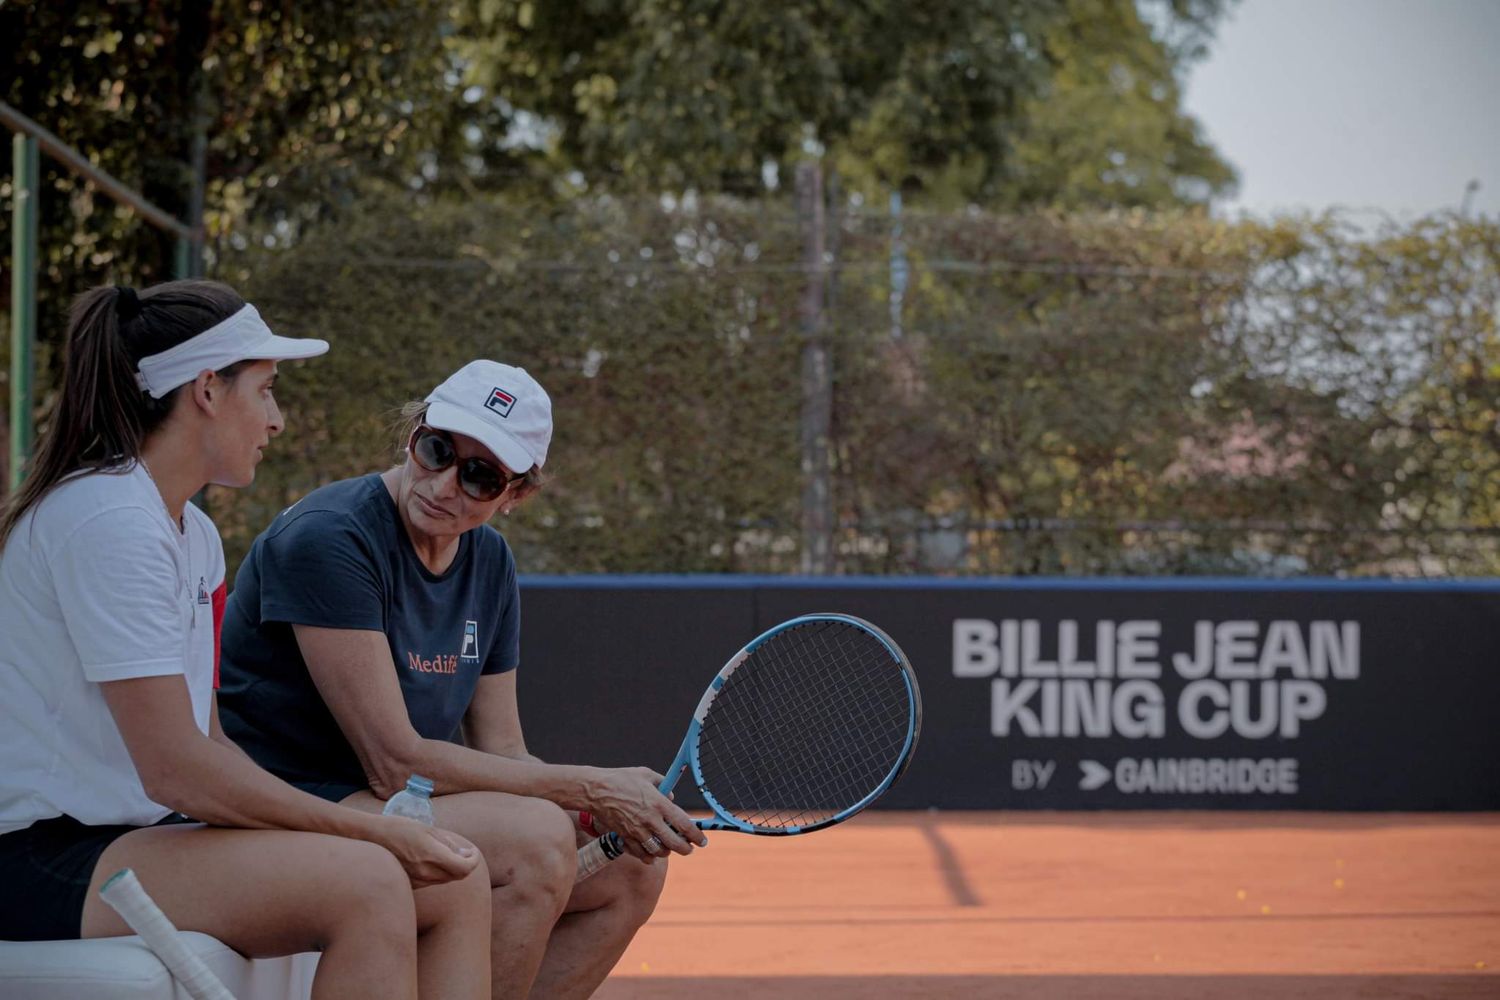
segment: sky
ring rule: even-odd
[[[1187,76],[1186,107],[1203,125],[1211,142],[1240,172],[1239,192],[1221,206],[1230,213],[1318,212],[1335,207],[1407,218],[1437,210],[1460,208],[1471,179],[1481,185],[1470,197],[1471,212],[1500,216],[1500,0],[1241,0],[1221,26],[1207,58],[1193,67]]]

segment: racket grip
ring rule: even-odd
[[[131,869],[126,868],[112,876],[101,888],[100,895],[159,958],[171,974],[194,1000],[234,1000],[233,996],[214,974],[188,946],[176,928],[148,895]]]
[[[611,831],[586,844],[578,850],[578,865],[575,884],[584,880],[595,874],[610,862],[621,856],[624,852],[623,844],[618,834]]]

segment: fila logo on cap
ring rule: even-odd
[[[515,403],[515,396],[496,386],[491,392],[485,406],[503,418],[508,417]]]

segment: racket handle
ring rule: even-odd
[[[234,1000],[233,996],[214,974],[188,946],[176,928],[148,895],[131,869],[126,868],[112,876],[100,890],[101,897],[120,914],[126,923],[160,959],[173,977],[177,980],[194,1000]]]
[[[624,852],[623,843],[617,833],[611,831],[586,844],[578,850],[578,864],[575,885],[595,874],[610,862],[621,856]]]

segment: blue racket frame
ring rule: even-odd
[[[836,613],[812,613],[782,622],[755,638],[732,657],[717,674],[700,700],[680,748],[658,789],[664,794],[671,793],[685,768],[691,768],[694,780],[715,817],[694,821],[700,830],[724,830],[768,836],[781,836],[803,834],[835,825],[857,814],[881,796],[902,774],[912,758],[920,733],[922,714],[920,692],[909,660],[889,636],[871,623],[851,615]],[[706,788],[698,756],[699,737],[704,719],[715,698],[732,674],[762,645],[784,631],[809,624],[832,621],[854,625],[879,640],[899,667],[908,691],[908,730],[904,746],[891,770],[877,787],[856,803],[833,816],[811,824],[772,828],[759,827],[739,819],[728,813]]]

